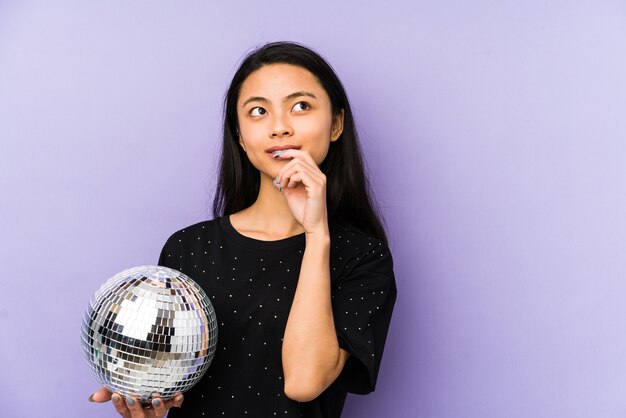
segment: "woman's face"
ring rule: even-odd
[[[301,67],[288,64],[272,64],[264,66],[250,74],[242,85],[237,105],[237,111],[239,126],[239,142],[251,162],[261,173],[272,179],[276,176],[280,168],[290,160],[274,159],[270,147],[294,147],[309,152],[319,167],[328,153],[330,142],[337,140],[343,130],[343,111],[333,120],[330,100],[327,93],[311,72]]]

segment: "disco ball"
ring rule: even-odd
[[[82,349],[85,359],[98,380],[111,391],[133,396],[143,403],[149,403],[156,392],[164,401],[191,388],[205,373],[215,355],[217,339],[217,325],[215,313],[209,299],[199,285],[184,274],[173,269],[159,266],[140,266],[120,272],[101,286],[89,303],[84,314],[81,330]]]

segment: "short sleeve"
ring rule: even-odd
[[[163,247],[160,254],[157,265],[170,268],[175,269],[180,271],[180,254],[179,246],[180,248],[180,243],[173,234],[166,242]]]
[[[351,354],[335,384],[336,387],[347,392],[365,394],[374,391],[397,291],[394,277],[392,256],[386,245],[379,243],[361,259],[359,263],[342,279],[333,288],[332,300],[334,320],[340,347]]]

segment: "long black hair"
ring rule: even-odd
[[[330,143],[328,154],[319,169],[326,175],[328,227],[341,227],[356,230],[377,238],[387,244],[387,238],[381,219],[370,196],[371,190],[365,172],[353,116],[344,87],[330,65],[318,54],[303,45],[291,42],[273,42],[265,45],[249,53],[244,59],[235,74],[224,99],[224,117],[222,150],[217,187],[213,203],[213,216],[218,217],[238,212],[252,205],[258,197],[260,182],[260,173],[251,163],[240,146],[238,140],[238,128],[237,105],[242,84],[250,74],[266,65],[281,63],[302,67],[312,73],[324,88],[330,99],[333,119],[343,110],[344,114],[343,132],[337,140]]]

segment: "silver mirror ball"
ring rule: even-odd
[[[164,401],[192,387],[207,370],[215,354],[217,341],[217,323],[214,310],[207,296],[197,283],[181,272],[161,266],[139,266],[120,272],[101,286],[86,308],[81,327],[82,350],[86,361],[98,380],[111,391],[133,396],[143,403],[148,403],[157,392]]]

